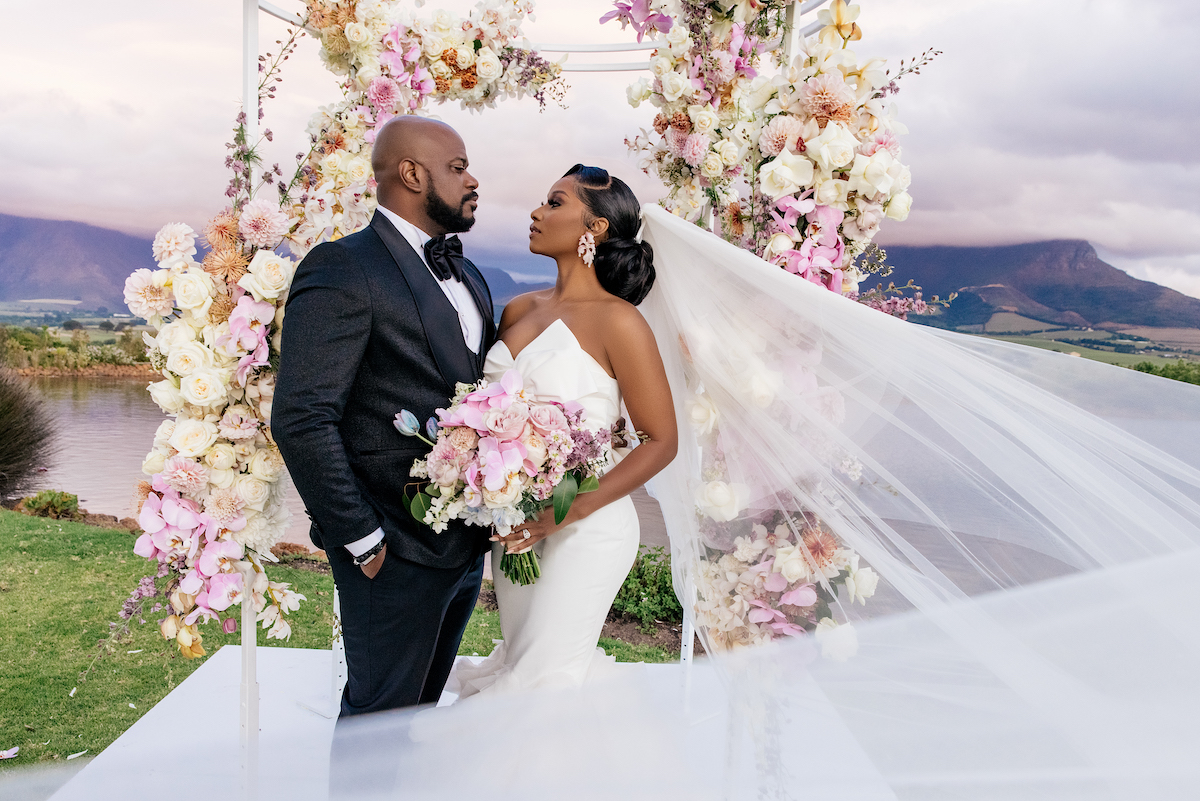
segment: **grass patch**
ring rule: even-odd
[[[615,639],[602,637],[597,644],[608,654],[614,657],[619,662],[630,662],[667,663],[680,661],[678,653],[670,653],[663,649],[649,645],[636,645]]]
[[[0,510],[0,683],[0,750],[21,746],[17,758],[0,763],[0,772],[22,764],[64,760],[68,755],[87,750],[87,756],[97,755],[203,663],[204,659],[186,660],[159,634],[156,623],[162,612],[132,625],[132,640],[95,664],[85,682],[78,677],[95,659],[97,642],[106,635],[123,602],[151,564],[132,553],[134,537],[128,532]],[[331,648],[333,581],[329,574],[298,566],[307,560],[289,558],[269,571],[273,580],[288,582],[308,598],[292,618],[293,637],[287,642],[259,640],[261,647]],[[498,612],[478,606],[469,622],[459,653],[486,656],[501,636]],[[602,638],[599,645],[622,662],[670,662],[678,656],[661,648]],[[201,627],[204,647],[210,656],[224,645],[240,643],[240,632],[226,635],[214,624]]]

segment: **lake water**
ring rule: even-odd
[[[38,488],[66,490],[79,496],[81,507],[93,513],[129,516],[134,487],[145,478],[141,471],[142,462],[152,445],[154,432],[166,417],[148,395],[145,379],[87,377],[39,377],[28,380],[43,396],[59,424],[58,448],[39,481]],[[633,494],[642,525],[642,543],[649,545],[667,545],[667,537],[658,506],[642,489]],[[283,540],[312,548],[303,503],[295,489],[288,480],[284,496],[293,516]]]
[[[93,513],[129,516],[134,487],[145,478],[140,467],[152,444],[155,430],[166,417],[148,395],[145,379],[89,377],[37,377],[29,380],[45,399],[58,424],[57,450],[39,481],[39,488],[64,490],[78,495],[81,507]],[[284,539],[311,547],[303,503],[293,486],[287,482],[285,498],[293,517]]]

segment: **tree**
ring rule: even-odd
[[[73,319],[69,319],[62,323],[61,328],[66,331],[73,331],[80,330],[84,327],[81,323]]]
[[[107,331],[114,331],[115,327],[113,323],[108,320],[104,320],[99,323],[99,329]]]

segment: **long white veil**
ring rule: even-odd
[[[658,282],[642,307],[664,356],[681,425],[680,457],[653,482],[670,533],[676,589],[711,656],[692,669],[630,668],[612,681],[572,691],[476,700],[435,712],[399,713],[356,721],[363,764],[394,766],[394,779],[357,797],[575,799],[926,799],[936,801],[1195,798],[1200,781],[1200,451],[1200,389],[1119,368],[902,322],[803,281],[654,206],[644,208],[644,238],[654,246]],[[298,798],[324,797],[325,788],[293,779],[284,765],[265,765],[272,792]]]

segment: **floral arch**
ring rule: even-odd
[[[393,0],[308,0],[305,16],[275,53],[260,57],[259,75],[247,85],[248,109],[274,97],[281,67],[306,31],[321,40],[321,60],[341,81],[344,98],[315,112],[308,128],[311,145],[287,176],[278,164],[264,168],[258,120],[239,115],[226,165],[231,171],[226,204],[197,235],[187,224],[168,224],[154,238],[157,270],[139,269],[126,281],[125,302],[157,331],[145,337],[151,364],[165,376],[148,390],[168,418],[157,430],[138,491],[140,535],[134,552],[156,562],[171,608],[159,628],[188,658],[205,654],[198,625],[215,618],[230,632],[237,626],[228,610],[241,603],[275,639],[291,636],[287,616],[304,598],[265,573],[289,520],[283,497],[284,464],[270,434],[271,403],[286,296],[296,264],[315,244],[347,235],[367,224],[376,205],[369,153],[378,127],[397,114],[421,114],[433,104],[454,101],[475,111],[529,95],[542,105],[565,94],[561,65],[538,54],[521,34],[533,0],[483,0],[465,19],[441,10],[420,18]],[[803,278],[854,298],[864,277],[886,271],[882,252],[871,243],[884,218],[905,219],[911,200],[896,135],[905,132],[885,103],[903,75],[914,73],[936,53],[928,51],[892,74],[878,58],[860,62],[848,45],[861,37],[857,7],[835,0],[807,30],[796,32],[796,16],[829,0],[619,0],[601,22],[617,21],[655,44],[645,76],[628,88],[629,103],[656,109],[649,128],[626,141],[644,169],[667,185],[663,205]],[[922,299],[879,288],[858,298],[894,315],[925,311]],[[159,591],[144,579],[121,614],[128,616]],[[797,34],[814,33],[795,52],[789,44]]]

